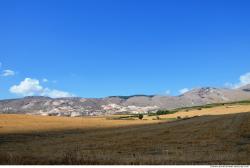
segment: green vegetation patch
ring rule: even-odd
[[[200,110],[210,108],[222,106],[238,105],[250,105],[250,100],[245,100],[243,101],[232,102],[224,103],[216,103],[204,105],[198,106],[186,107],[175,109],[176,111],[180,111],[185,110],[183,111],[196,110]]]
[[[173,114],[179,111],[175,110],[158,110],[157,112],[153,113],[149,113],[148,116],[157,116],[169,114]]]
[[[124,116],[110,117],[105,118],[108,120],[134,120],[139,117],[137,116],[139,115],[130,115],[126,116]]]

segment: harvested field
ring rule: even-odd
[[[197,110],[206,115],[183,120],[175,120],[170,122],[154,120],[107,120],[104,118],[78,118],[52,117],[21,115],[0,115],[0,163],[3,164],[102,164],[130,164],[154,164],[158,165],[165,164],[250,164],[250,112],[238,113],[237,108],[232,108],[220,107],[226,110],[235,110],[236,113],[225,111],[230,114],[208,115],[202,110]],[[215,107],[213,111],[219,111],[219,107]],[[192,114],[197,115],[195,111],[190,111]],[[213,108],[205,110],[213,110]]]

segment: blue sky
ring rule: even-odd
[[[177,95],[180,89],[207,86],[224,87],[227,82],[234,86],[240,83],[239,78],[250,72],[250,1],[244,0],[145,0],[32,0],[1,0],[0,5],[0,60],[1,64],[0,89],[0,99],[19,97],[29,95],[71,95],[85,97],[103,97],[111,95],[150,94],[165,94],[170,91],[171,95]]]

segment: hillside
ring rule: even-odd
[[[96,116],[101,115],[124,114],[133,114],[153,112],[162,109],[172,109],[195,106],[204,105],[213,103],[234,102],[232,101],[250,100],[250,85],[246,85],[241,88],[237,89],[214,88],[208,87],[194,89],[182,95],[178,96],[164,96],[152,95],[148,96],[144,95],[124,96],[114,96],[103,98],[81,98],[77,97],[73,98],[60,98],[54,99],[47,97],[27,97],[19,99],[5,100],[0,100],[0,113],[9,114],[35,114],[39,115],[60,116],[69,116],[73,117],[82,116]]]

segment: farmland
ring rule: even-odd
[[[119,116],[91,117],[81,117],[77,118],[21,115],[0,115],[0,163],[3,164],[160,164],[249,164],[250,144],[250,105],[232,105],[200,109],[182,110],[173,114],[163,115],[157,121],[156,116],[146,116],[141,120],[134,118],[133,120],[115,119]]]

